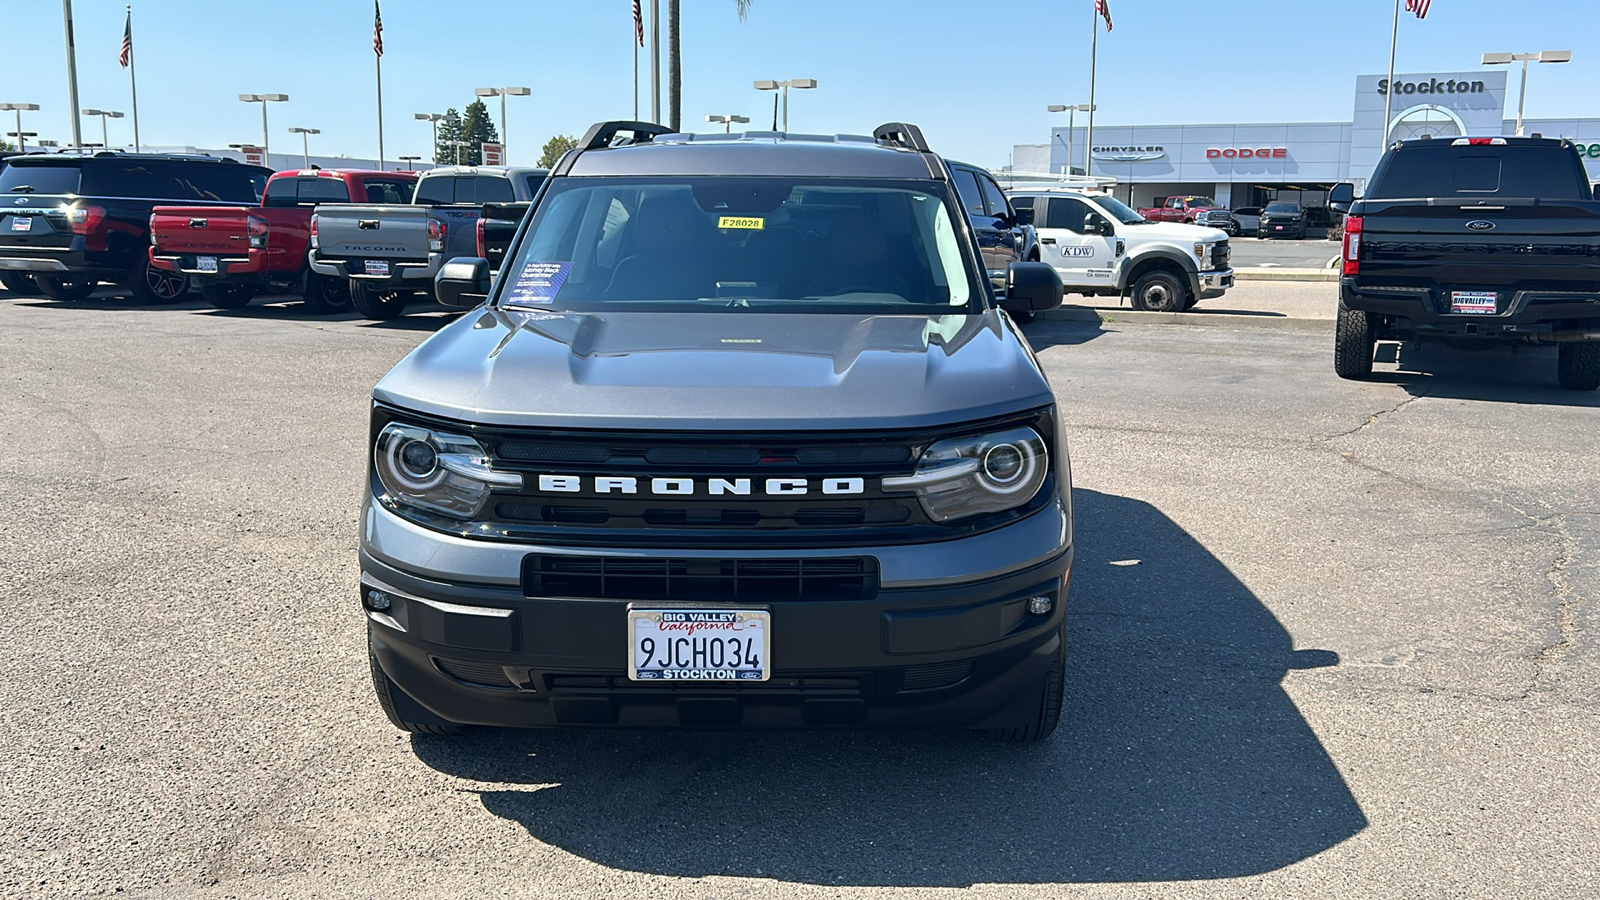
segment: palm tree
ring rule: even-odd
[[[680,0],[668,0],[668,59],[669,127],[674,131],[681,131],[681,60],[679,35],[680,11]],[[737,14],[742,22],[746,19],[754,0],[735,0]]]

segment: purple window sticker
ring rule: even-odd
[[[572,262],[530,262],[525,264],[510,287],[506,303],[514,304],[551,304],[569,276],[572,266]]]

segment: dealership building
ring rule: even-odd
[[[1096,126],[1091,148],[1081,115],[1073,129],[1053,128],[1049,144],[1016,145],[1011,167],[1014,172],[1082,172],[1089,161],[1093,175],[1117,178],[1116,195],[1136,206],[1149,206],[1174,195],[1205,195],[1234,208],[1260,206],[1272,200],[1295,200],[1310,208],[1325,205],[1327,189],[1347,180],[1362,188],[1374,170],[1387,142],[1422,137],[1514,134],[1515,118],[1506,118],[1507,72],[1502,70],[1395,75],[1392,93],[1387,75],[1358,76],[1352,118],[1349,122],[1263,124]],[[1592,181],[1600,181],[1600,118],[1526,119],[1524,133],[1572,139],[1580,148]],[[1389,122],[1384,122],[1385,97],[1390,97]]]

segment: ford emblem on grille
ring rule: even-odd
[[[1476,220],[1466,223],[1465,227],[1470,230],[1478,232],[1484,232],[1492,230],[1496,227],[1495,223],[1484,220]]]

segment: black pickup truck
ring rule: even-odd
[[[489,261],[491,271],[498,271],[521,223],[531,205],[531,201],[502,203],[486,203],[482,209],[482,214],[477,223],[477,255]]]
[[[1600,386],[1600,209],[1576,148],[1566,139],[1502,137],[1409,140],[1392,145],[1378,164],[1364,197],[1356,202],[1352,185],[1337,185],[1329,198],[1332,208],[1346,213],[1334,370],[1343,378],[1362,379],[1371,376],[1376,341],[1438,339],[1461,347],[1495,340],[1558,345],[1558,380],[1564,389],[1593,390]]]

